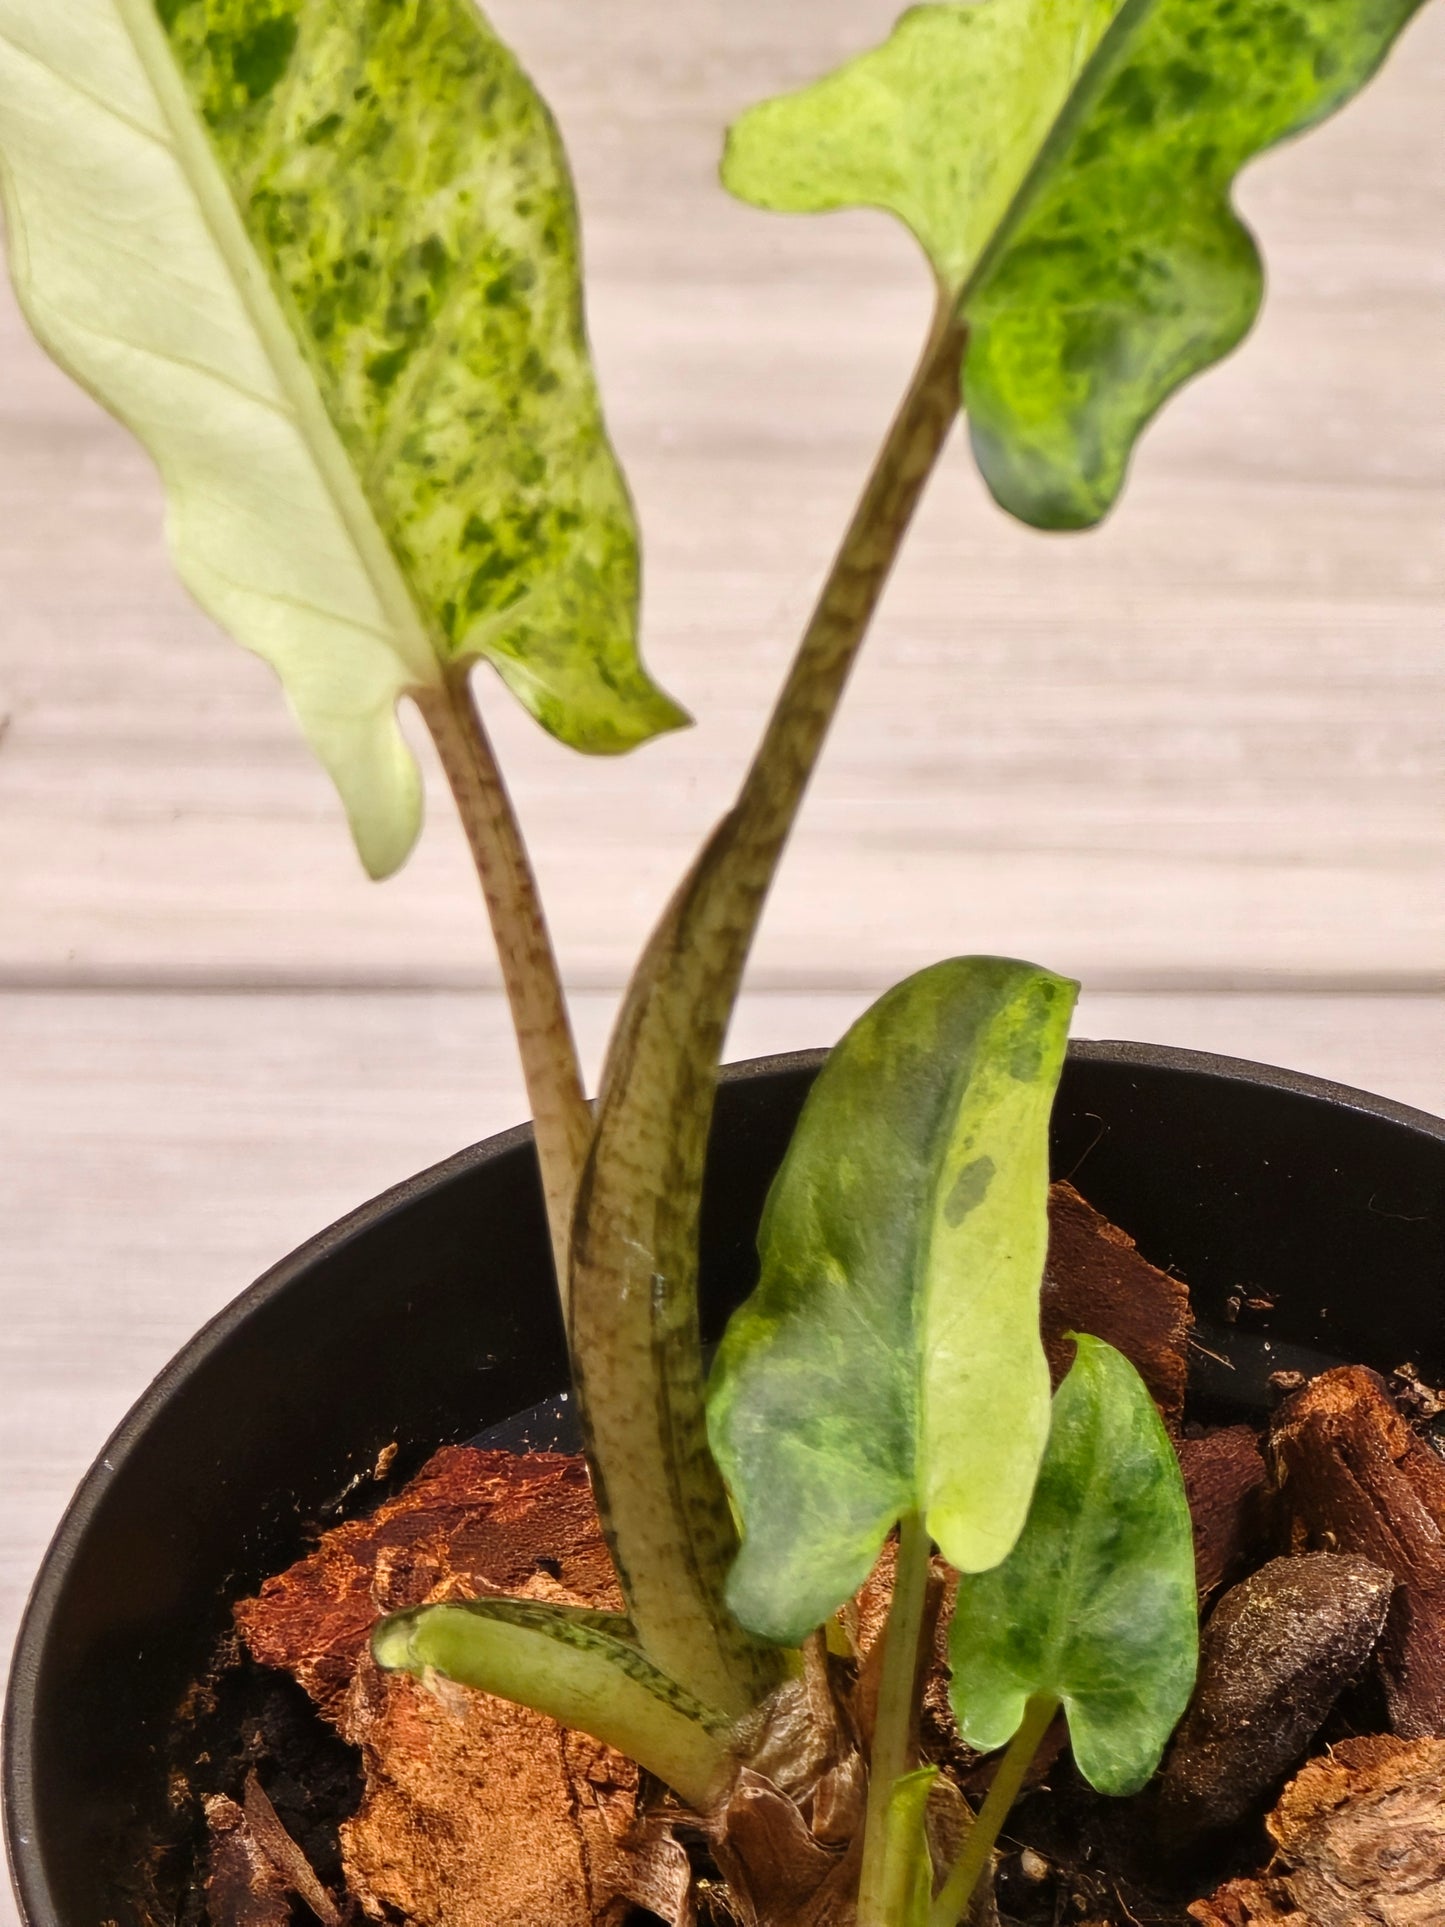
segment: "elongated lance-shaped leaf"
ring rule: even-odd
[[[753,109],[733,128],[724,165],[725,184],[743,199],[768,208],[802,211],[864,205],[893,211],[916,233],[971,333],[963,385],[975,452],[995,499],[1022,520],[1052,529],[1096,523],[1117,499],[1138,434],[1180,384],[1229,352],[1249,330],[1261,305],[1263,278],[1256,247],[1229,202],[1234,177],[1262,150],[1327,118],[1369,79],[1421,0],[966,0],[906,12],[889,41],[806,90]]]
[[[985,1752],[1006,1744],[1019,1728],[1031,1695],[1063,1702],[1078,1768],[1100,1792],[1134,1793],[1149,1780],[1192,1692],[1197,1665],[1198,1631],[1191,1521],[1178,1460],[1144,1384],[1128,1360],[1102,1341],[1078,1335],[1076,1360],[1055,1397],[1050,1438],[1028,1522],[1010,1559],[988,1573],[961,1579],[950,1637],[953,1703],[965,1741]]]
[[[991,1567],[1007,1555],[1025,1520],[1049,1425],[1049,1378],[1039,1330],[1039,1295],[1047,1241],[1048,1126],[1077,985],[1025,963],[975,957],[939,964],[908,979],[875,1004],[834,1049],[810,1096],[763,1215],[759,1288],[732,1319],[714,1367],[709,1399],[709,1436],[742,1522],[743,1544],[728,1585],[728,1600],[742,1623],[773,1639],[797,1642],[862,1585],[895,1521],[916,1510],[946,1557],[964,1572]]]
[[[469,0],[0,0],[0,152],[15,285],[33,328],[53,354],[147,444],[166,483],[170,543],[181,574],[207,611],[275,668],[306,734],[339,786],[366,866],[381,875],[403,861],[420,823],[420,785],[394,713],[401,694],[438,688],[447,670],[485,657],[547,729],[584,750],[624,750],[683,716],[646,678],[636,654],[637,546],[631,507],[603,427],[583,331],[574,203],[560,141],[539,96]]]
[[[372,1651],[379,1666],[423,1676],[430,1670],[462,1685],[526,1705],[609,1745],[645,1767],[687,1801],[703,1807],[728,1765],[729,1722],[651,1664],[636,1645],[627,1621],[617,1616],[545,1603],[503,1598],[424,1606],[386,1618],[373,1630]]]

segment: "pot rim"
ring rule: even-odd
[[[478,1164],[524,1148],[532,1142],[532,1125],[525,1123],[472,1144],[368,1200],[285,1255],[198,1329],[156,1376],[111,1433],[76,1488],[49,1543],[23,1611],[13,1653],[0,1728],[0,1791],[9,1871],[23,1921],[42,1927],[61,1921],[37,1845],[31,1756],[42,1658],[56,1602],[67,1583],[77,1553],[110,1480],[142,1440],[153,1419],[181,1384],[260,1308],[279,1297],[320,1258],[366,1234],[399,1210]],[[1068,1051],[1074,1060],[1186,1073],[1222,1082],[1254,1084],[1369,1116],[1445,1142],[1445,1120],[1413,1107],[1311,1074],[1192,1049],[1133,1041],[1072,1039]],[[722,1068],[726,1082],[746,1082],[780,1073],[821,1067],[826,1047],[737,1061]]]

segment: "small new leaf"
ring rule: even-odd
[[[839,1043],[818,1078],[767,1203],[759,1239],[763,1273],[757,1290],[733,1318],[717,1358],[709,1398],[709,1436],[743,1524],[742,1547],[729,1579],[728,1601],[741,1622],[774,1641],[798,1642],[862,1585],[893,1523],[916,1510],[947,1557],[962,1570],[982,1570],[1005,1557],[1022,1527],[1049,1426],[1048,1374],[1039,1334],[1039,1291],[1047,1238],[1048,1125],[1077,985],[1026,964],[988,958],[955,960],[921,972],[884,996]]]
[[[1096,524],[1117,499],[1138,434],[1177,387],[1236,347],[1257,316],[1264,284],[1256,246],[1229,202],[1234,178],[1261,151],[1324,120],[1364,86],[1422,0],[1282,0],[1270,5],[1217,0],[948,0],[905,13],[890,40],[810,88],[751,110],[733,129],[724,163],[725,184],[741,198],[768,208],[802,211],[862,205],[893,211],[916,233],[971,333],[963,390],[976,456],[994,497],[1021,520],[1052,529]]]
[[[893,1784],[886,1813],[880,1917],[904,1927],[927,1927],[933,1884],[933,1868],[927,1832],[927,1812],[930,1796],[940,1770],[929,1765],[901,1777]]]
[[[619,1616],[536,1602],[503,1598],[422,1607],[384,1619],[373,1631],[372,1653],[379,1666],[423,1676],[431,1670],[461,1685],[524,1704],[597,1739],[640,1763],[688,1802],[704,1803],[727,1762],[728,1723],[651,1664],[633,1641],[627,1621]]]
[[[988,1752],[1013,1739],[1031,1696],[1051,1698],[1064,1704],[1078,1768],[1099,1792],[1124,1796],[1146,1785],[1192,1692],[1197,1664],[1198,1632],[1191,1522],[1178,1461],[1146,1388],[1129,1361],[1102,1341],[1079,1335],[1075,1362],[1056,1396],[1049,1441],[1028,1521],[1010,1558],[991,1572],[961,1579],[950,1637],[953,1705],[966,1743]]]
[[[382,875],[403,861],[420,826],[420,780],[394,715],[399,696],[436,687],[448,670],[484,657],[549,731],[586,751],[621,751],[685,719],[645,675],[637,655],[638,555],[631,504],[604,430],[584,333],[575,210],[564,154],[545,105],[470,0],[414,0],[404,7],[321,0],[0,0],[0,153],[14,282],[30,322],[48,350],[141,438],[162,470],[173,556],[192,593],[233,636],[276,669],[304,731],[340,789],[366,867]]]

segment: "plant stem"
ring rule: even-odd
[[[966,336],[949,296],[941,296],[925,350],[852,519],[740,793],[736,810],[740,832],[757,839],[753,862],[776,864],[850,674],[924,490],[961,408],[960,375]]]
[[[710,1030],[725,1029],[769,886],[851,672],[926,486],[960,410],[960,377],[966,335],[947,297],[941,298],[922,357],[860,499],[730,814],[719,825],[654,936],[630,988],[645,990],[660,949],[675,945],[688,921],[696,927],[689,934],[704,941],[712,968],[699,1018]]]
[[[959,411],[963,331],[945,302],[850,525],[734,808],[718,825],[669,905],[632,977],[609,1050],[575,1230],[572,1284],[577,1387],[593,1481],[607,1537],[639,1637],[658,1663],[710,1703],[726,1709],[753,1704],[776,1674],[776,1657],[746,1641],[722,1601],[737,1538],[725,1492],[707,1449],[697,1299],[699,1213],[706,1147],[723,1040],[767,891],[850,670],[926,484]]]
[[[940,1774],[936,1765],[914,1770],[895,1782],[887,1812],[883,1881],[883,1918],[899,1927],[915,1927],[931,1901],[934,1869],[927,1834],[928,1804]]]
[[[669,905],[632,977],[604,1070],[603,1093],[626,1077],[639,1029],[668,992],[686,987],[684,1010],[692,1036],[722,1039],[769,886],[850,673],[926,486],[958,415],[965,333],[946,296],[941,298],[922,357],[875,463],[732,809],[718,825]]]
[[[531,1107],[557,1280],[565,1317],[568,1310],[568,1257],[573,1204],[593,1130],[559,969],[519,824],[465,672],[450,675],[443,689],[418,692],[416,701],[435,743],[456,804],[488,908]]]
[[[958,1927],[989,1860],[1002,1826],[1020,1791],[1032,1761],[1059,1708],[1058,1699],[1042,1693],[1029,1698],[1022,1723],[997,1770],[982,1807],[968,1835],[963,1851],[936,1899],[929,1916],[929,1927]]]
[[[922,1666],[922,1639],[932,1543],[919,1514],[909,1513],[901,1522],[893,1592],[884,1635],[885,1645],[870,1760],[863,1857],[858,1906],[858,1927],[900,1927],[889,1915],[886,1869],[889,1809],[896,1783],[911,1770],[916,1742],[919,1678]]]

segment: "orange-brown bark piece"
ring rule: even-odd
[[[541,1453],[523,1457],[462,1446],[439,1450],[402,1492],[367,1517],[328,1531],[312,1554],[264,1584],[258,1597],[239,1603],[235,1616],[242,1638],[257,1661],[290,1672],[334,1725],[378,1616],[437,1598],[517,1591],[540,1574],[552,1577],[563,1591],[589,1604],[616,1609],[620,1601],[582,1459],[577,1456]]]
[[[1138,1251],[1132,1238],[1097,1211],[1067,1182],[1055,1182],[1049,1194],[1049,1242],[1041,1302],[1044,1339],[1056,1385],[1071,1364],[1073,1350],[1063,1335],[1075,1329],[1102,1339],[1123,1353],[1141,1374],[1172,1432],[1182,1419],[1187,1375],[1187,1347],[1192,1321],[1187,1285],[1149,1263]]]
[[[354,1896],[374,1919],[398,1913],[415,1927],[595,1927],[634,1900],[672,1919],[685,1916],[688,1870],[679,1849],[661,1833],[637,1829],[637,1768],[607,1748],[538,1714],[493,1697],[379,1672],[368,1658],[370,1628],[379,1615],[424,1603],[504,1593],[615,1610],[621,1604],[581,1459],[557,1454],[513,1455],[458,1446],[438,1452],[404,1491],[367,1518],[329,1531],[313,1553],[237,1607],[237,1624],[254,1658],[293,1674],[343,1736],[362,1750],[367,1787],[359,1812],[342,1828],[346,1871]]]
[[[564,1731],[543,1714],[441,1682],[429,1688],[408,1677],[381,1675],[366,1661],[357,1675],[344,1730],[362,1746],[367,1788],[361,1809],[341,1830],[351,1891],[370,1916],[384,1920],[395,1909],[417,1927],[592,1927],[617,1911],[620,1848],[633,1826],[637,1788],[636,1767],[585,1735]]]
[[[1445,1742],[1376,1736],[1343,1741],[1328,1755],[1310,1763],[1289,1786],[1267,1825],[1276,1845],[1275,1861],[1260,1879],[1231,1881],[1210,1899],[1193,1903],[1188,1912],[1203,1927],[1438,1927],[1445,1918]]]
[[[1266,1884],[1252,1879],[1237,1879],[1229,1882],[1208,1900],[1195,1901],[1188,1909],[1189,1915],[1203,1927],[1319,1927],[1286,1902],[1281,1907]]]
[[[1178,1451],[1193,1523],[1197,1586],[1202,1603],[1256,1565],[1268,1542],[1269,1473],[1253,1429],[1242,1424],[1197,1438],[1179,1440]]]
[[[1295,1550],[1321,1549],[1358,1554],[1393,1573],[1398,1587],[1378,1654],[1393,1729],[1404,1738],[1445,1737],[1445,1466],[1404,1420],[1379,1376],[1361,1367],[1342,1367],[1323,1374],[1280,1408],[1270,1444]]]

